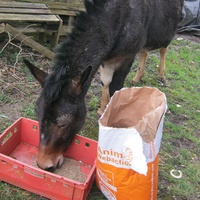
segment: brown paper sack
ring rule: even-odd
[[[133,88],[125,88],[119,91],[115,92],[102,116],[99,120],[99,126],[98,149],[96,171],[96,182],[98,187],[106,197],[108,200],[128,200],[132,199],[137,200],[157,200],[158,172],[158,153],[159,153],[162,136],[164,117],[167,107],[165,94],[155,88],[145,87],[135,87]]]
[[[143,87],[136,87],[132,88],[125,88],[115,93],[108,105],[104,113],[99,121],[103,126],[119,128],[127,128],[134,127],[140,134],[144,142],[148,143],[154,140],[155,138],[158,126],[166,110],[166,98],[164,93],[160,92],[157,88]]]

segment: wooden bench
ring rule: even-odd
[[[61,29],[61,35],[65,35],[66,33],[71,31],[71,26],[73,22],[76,17],[77,13],[81,11],[85,11],[85,10],[84,6],[83,1],[79,0],[76,0],[72,1],[68,1],[64,3],[58,2],[47,2],[45,3],[51,11],[53,13],[60,16],[63,21],[63,25]]]
[[[57,45],[59,38],[62,25],[62,21],[58,14],[57,15],[51,12],[47,5],[39,3],[37,3],[14,2],[14,1],[10,2],[6,1],[8,2],[0,2],[0,23],[8,23],[12,26],[26,34],[29,33],[39,33],[39,43],[43,43],[46,35],[50,35],[51,45],[53,47]]]
[[[85,11],[83,0],[55,0],[51,1],[45,0],[16,0],[19,2],[27,2],[34,3],[45,4],[51,12],[52,14],[59,15],[63,22],[60,33],[60,35],[66,35],[66,33],[71,31],[71,25],[75,18],[78,12],[83,11]],[[6,1],[10,2],[13,0],[3,0]]]

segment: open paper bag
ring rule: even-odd
[[[167,107],[166,98],[164,94],[155,88],[143,87],[144,88],[135,87],[133,88],[125,88],[119,91],[115,92],[104,113],[99,120],[99,135],[98,148],[97,171],[97,176],[96,181],[99,188],[109,200],[156,200],[157,194],[158,172],[158,155],[160,148],[163,127],[164,117]]]

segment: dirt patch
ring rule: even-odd
[[[178,35],[180,34],[176,35],[181,38],[182,38],[195,42],[200,43],[200,37],[195,36],[191,34],[185,33],[183,34]]]
[[[43,57],[39,54],[33,50],[28,47],[24,46],[17,42],[12,45],[10,44],[6,46],[6,41],[0,44],[0,104],[0,121],[2,121],[1,127],[0,131],[6,128],[8,122],[13,123],[17,119],[24,116],[23,108],[29,108],[30,110],[30,105],[34,103],[38,97],[40,93],[41,89],[40,85],[34,79],[28,70],[25,66],[23,62],[23,58],[27,59],[34,63],[49,73],[51,65],[51,61]]]
[[[185,138],[180,138],[182,139],[178,138],[173,138],[172,145],[175,147],[187,149],[191,149],[195,148],[195,146],[192,141],[189,140]]]
[[[15,103],[17,104],[8,103],[1,107],[1,113],[3,113],[1,117],[8,118],[8,117],[14,119],[14,120],[18,119],[20,115],[20,111],[22,108],[23,107],[22,104],[19,104]]]

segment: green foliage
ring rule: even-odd
[[[21,111],[23,116],[27,118],[36,119],[35,112],[35,105],[33,104],[29,105],[25,104],[27,105],[24,105]]]
[[[3,104],[7,103],[12,102],[12,99],[9,97],[1,93],[0,94],[0,105]]]

